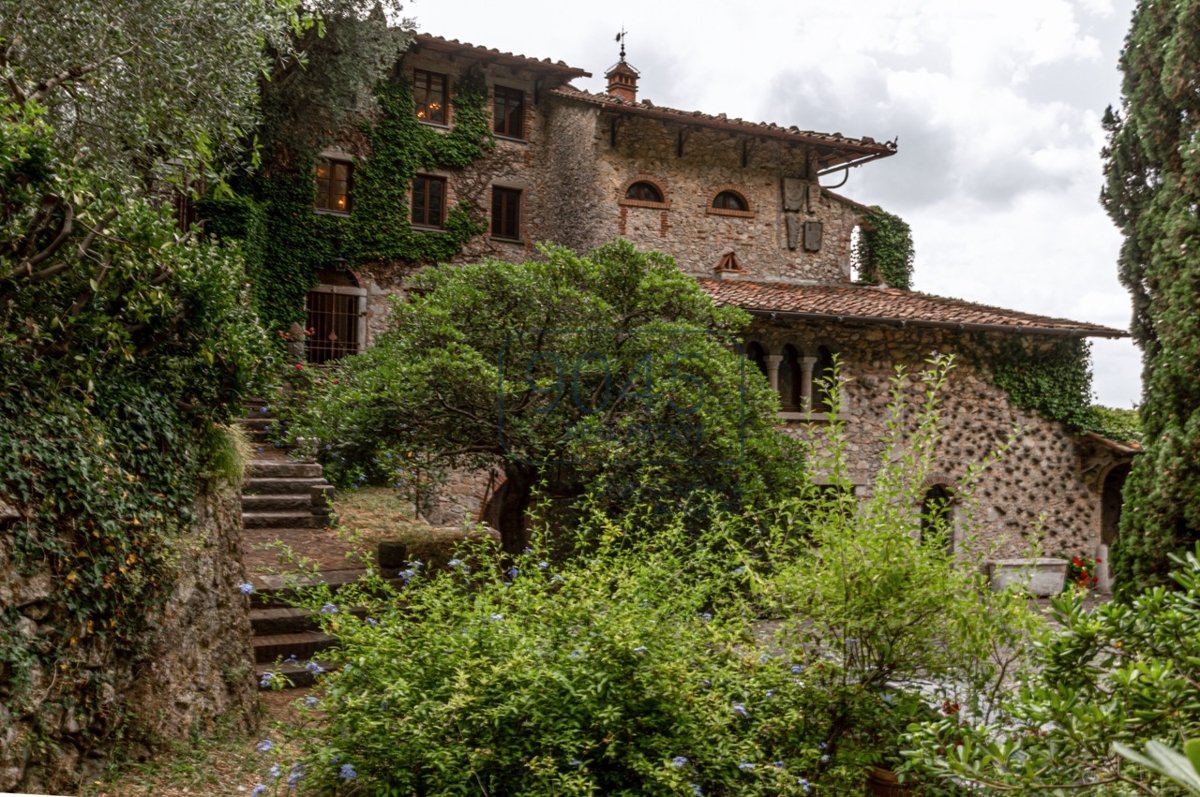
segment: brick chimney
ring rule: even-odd
[[[612,97],[632,103],[636,102],[637,86],[639,72],[625,61],[623,51],[621,60],[606,72],[608,83],[607,93]]]

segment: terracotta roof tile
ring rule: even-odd
[[[696,111],[687,111],[656,105],[646,100],[631,102],[606,94],[598,94],[578,89],[572,86],[561,86],[549,93],[571,100],[595,105],[614,112],[632,114],[766,137],[819,145],[843,152],[852,157],[841,158],[839,162],[867,157],[872,159],[893,155],[898,149],[894,142],[878,142],[869,137],[851,138],[838,133],[824,133],[802,130],[795,126],[786,127],[772,123],[747,121],[739,118],[729,119],[724,113],[714,115]]]
[[[444,52],[470,52],[477,57],[494,59],[515,66],[554,72],[566,80],[578,77],[590,77],[591,73],[579,68],[571,66],[562,61],[552,61],[548,58],[542,59],[502,51],[452,39],[422,33],[416,35],[414,42],[416,46]]]
[[[702,278],[699,282],[717,304],[737,306],[752,312],[816,318],[833,318],[864,323],[924,326],[969,330],[992,330],[1019,333],[1063,335],[1074,337],[1126,337],[1128,333],[1114,328],[1010,310],[944,297],[889,288],[851,285],[805,285]]]

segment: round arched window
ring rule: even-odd
[[[716,209],[739,211],[749,211],[748,203],[744,197],[736,192],[727,190],[719,193],[715,196],[712,203],[712,207]]]
[[[652,183],[645,181],[638,181],[629,186],[626,193],[626,198],[632,200],[661,203],[665,200],[660,189]]]

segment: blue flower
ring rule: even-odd
[[[326,602],[320,609],[320,613],[327,614],[335,614],[339,612],[338,608],[335,604]]]
[[[748,772],[755,770],[755,765],[751,762],[744,761],[737,764],[740,771]]]
[[[519,574],[519,569],[515,566],[509,568],[506,572],[509,578],[516,578]]]
[[[713,616],[710,612],[703,612],[699,614],[699,618],[704,621],[707,622],[712,620]]]
[[[784,761],[773,761],[773,766],[778,769],[784,769],[786,765]]]
[[[280,775],[282,771],[280,765],[276,763],[271,766],[269,772],[269,776],[271,781],[277,780]]]
[[[267,406],[260,406],[259,409],[260,414],[265,414],[269,411]]]
[[[379,622],[375,619],[370,617],[366,617],[366,623],[370,626],[375,627],[379,625]]]
[[[268,739],[263,739],[258,742],[255,749],[260,753],[264,753],[268,752],[274,748],[274,743]]]
[[[317,697],[312,695],[305,696],[304,702],[305,706],[310,708],[318,706],[319,701]]]
[[[300,763],[297,763],[292,766],[287,779],[288,786],[294,788],[303,777],[304,775],[304,765]]]
[[[689,759],[684,756],[680,755],[676,756],[672,759],[672,764],[677,768],[682,768],[688,763]]]
[[[314,675],[324,674],[325,670],[318,662],[309,660],[305,665],[305,670]]]
[[[691,786],[693,797],[703,797],[704,792],[700,784],[692,783]]]
[[[493,621],[502,621],[505,617],[499,613],[492,613],[489,618]]]
[[[768,699],[776,697],[775,696],[775,690],[771,689],[767,689],[765,694]]]
[[[804,792],[808,793],[811,789],[811,784],[804,778],[798,778],[797,781],[798,785],[800,785]]]
[[[568,762],[569,766],[574,768],[578,768],[582,766],[583,762],[581,760],[573,758]]]
[[[820,757],[820,761],[823,763],[827,763],[831,760],[829,754],[824,754]]]
[[[248,582],[244,582],[240,584],[238,588],[241,593],[245,595],[249,595],[253,593],[255,589],[253,584]]]
[[[740,565],[731,572],[734,574],[739,574],[745,571],[745,565]]]
[[[568,657],[575,660],[582,658],[583,654],[580,650],[576,649],[571,651]]]
[[[648,652],[648,648],[644,646],[638,646],[633,649],[633,652],[640,655]]]
[[[464,564],[463,560],[457,558],[453,558],[447,562],[447,565],[452,568],[460,567]]]
[[[747,710],[743,704],[734,702],[732,706],[733,713],[739,717],[746,718],[749,716]]]
[[[555,574],[551,579],[551,583],[565,583],[565,579],[559,574]]]
[[[790,669],[792,674],[798,674],[802,673],[804,669],[802,665],[798,664],[793,664]]]
[[[271,687],[273,685],[276,675],[274,672],[263,672],[260,677],[259,686],[264,689]]]
[[[826,750],[828,746],[827,742],[823,741],[819,742],[817,746],[819,750]]]
[[[283,660],[282,664],[293,665],[299,665],[299,659],[295,654],[291,654]]]
[[[260,783],[255,786],[251,792],[251,797],[260,797],[265,793],[268,788],[266,784]]]
[[[424,563],[418,559],[414,559],[408,563],[409,568],[415,571],[419,571],[423,567]]]
[[[771,659],[770,653],[763,653],[760,657],[760,663],[768,663]]]
[[[546,570],[550,566],[548,562],[542,561],[537,564],[537,567],[541,570]]]
[[[327,443],[324,445],[325,450],[329,450],[332,448],[331,444]]]
[[[341,766],[339,772],[339,778],[346,781],[355,779],[357,777],[357,773],[351,764],[348,763]]]
[[[414,569],[406,569],[405,570],[399,571],[397,575],[406,585],[417,575]]]

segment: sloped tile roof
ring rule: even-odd
[[[416,35],[414,41],[415,46],[435,51],[454,53],[469,53],[474,57],[520,68],[553,73],[565,80],[569,80],[578,77],[590,77],[591,73],[579,68],[571,66],[562,61],[553,61],[547,58],[541,59],[502,51],[452,39],[422,33]]]
[[[561,86],[549,93],[569,100],[595,105],[612,112],[633,114],[696,126],[725,130],[733,132],[821,146],[848,156],[837,159],[839,163],[866,157],[879,158],[894,154],[898,149],[894,142],[878,142],[869,137],[853,138],[837,133],[831,134],[802,130],[794,126],[786,127],[772,123],[747,121],[739,118],[730,119],[724,114],[711,115],[698,111],[687,111],[656,105],[646,100],[632,102],[607,94],[598,94],[578,89],[572,86]]]
[[[732,305],[757,313],[777,313],[788,316],[838,320],[897,326],[914,325],[974,331],[1004,331],[1016,333],[1115,338],[1129,336],[1125,331],[1099,325],[1027,313],[910,291],[870,286],[816,284],[812,285],[758,282],[736,279],[701,278],[699,282],[718,305]]]

